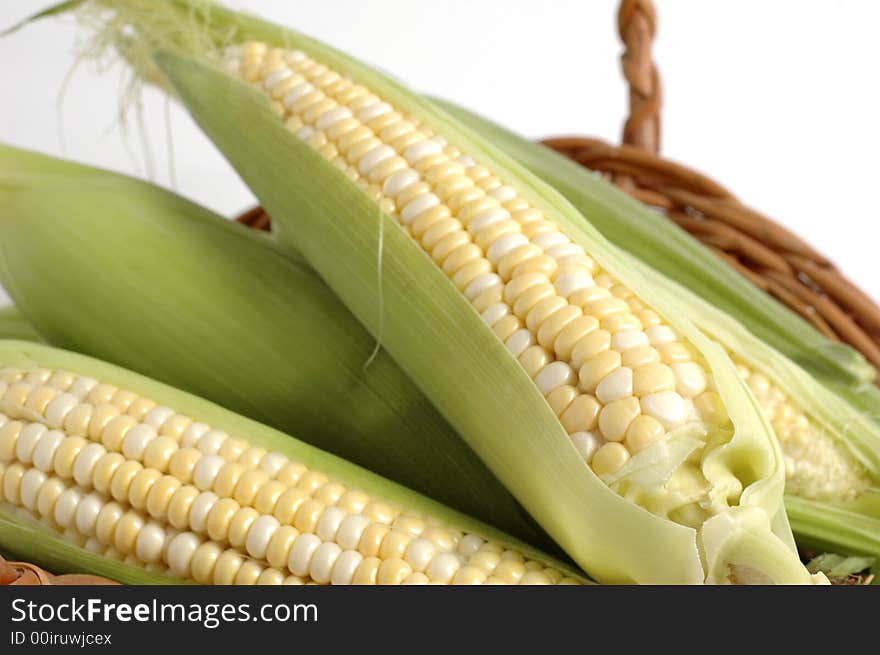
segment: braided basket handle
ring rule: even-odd
[[[651,0],[622,0],[618,13],[618,31],[625,48],[621,58],[623,74],[629,87],[629,115],[623,127],[622,142],[656,154],[660,151],[662,93],[658,69],[654,61],[652,48],[656,29],[656,10]]]

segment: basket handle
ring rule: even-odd
[[[643,149],[656,155],[660,149],[660,116],[662,104],[661,87],[658,70],[653,58],[652,46],[656,30],[656,11],[652,0],[622,0],[618,12],[618,31],[625,48],[621,60],[623,73],[629,88],[629,115],[624,125],[622,139],[623,143]]]

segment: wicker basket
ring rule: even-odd
[[[546,139],[543,143],[603,176],[637,199],[659,210],[706,245],[757,286],[802,316],[829,338],[846,342],[864,354],[873,365],[880,367],[880,308],[863,292],[843,276],[833,264],[792,232],[743,204],[720,184],[694,170],[659,157],[660,135],[661,89],[658,71],[651,54],[656,27],[655,11],[651,0],[622,0],[618,16],[618,30],[625,48],[622,58],[622,70],[629,87],[630,113],[623,130],[623,145],[615,146],[594,138],[571,136]],[[259,229],[270,230],[270,219],[259,207],[238,217],[239,221]]]

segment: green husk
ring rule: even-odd
[[[799,546],[817,545],[813,541],[816,534],[822,535],[823,547],[842,554],[867,554],[880,557],[880,458],[880,428],[873,418],[821,383],[789,359],[753,335],[740,323],[689,291],[629,256],[620,254],[630,258],[631,266],[640,267],[656,288],[661,288],[676,298],[681,311],[693,320],[704,333],[716,340],[739,359],[765,375],[791,398],[816,426],[844,447],[863,467],[870,480],[870,487],[850,501],[823,501],[786,494],[785,503]],[[858,541],[852,535],[861,535]]]
[[[384,351],[373,354],[376,342],[297,255],[282,254],[267,235],[234,223],[158,187],[120,175],[0,145],[0,275],[0,281],[52,345],[81,352],[128,368],[201,396],[282,431],[301,435],[314,444],[550,551],[556,547]]]
[[[785,502],[791,524],[798,534],[798,540],[801,547],[850,555],[859,555],[880,557],[880,519],[849,510],[845,507],[791,496],[787,496]]]
[[[144,3],[115,3],[120,20],[111,22],[112,30],[131,20],[143,51],[155,50],[155,60],[193,116],[229,159],[274,218],[283,244],[294,245],[367,328],[374,334],[482,458],[575,561],[601,580],[621,582],[719,582],[753,578],[802,583],[811,580],[797,559],[781,503],[783,480],[780,454],[767,425],[724,353],[674,311],[674,299],[653,291],[639,271],[627,265],[567,201],[512,160],[398,84],[331,49],[301,35],[203,3],[170,3],[192,8],[173,19],[170,13],[156,17],[171,5],[157,1],[153,15],[142,12]],[[211,65],[203,38],[213,36],[214,46],[227,43],[233,38],[255,38],[297,47],[367,85],[406,112],[414,114],[508,180],[514,180],[530,202],[547,213],[571,237],[585,245],[603,267],[655,306],[706,358],[735,424],[734,434],[704,459],[703,472],[719,484],[738,474],[745,487],[737,507],[716,514],[696,530],[652,514],[617,495],[580,463],[560,424],[524,372],[448,280],[375,204],[340,172],[283,128],[264,97]],[[382,275],[379,279],[377,259],[381,239]]]
[[[38,521],[0,502],[0,549],[8,555],[36,564],[57,575],[65,573],[88,573],[101,576],[123,584],[146,585],[186,584],[184,581],[159,573],[153,572],[90,552],[76,546]]]
[[[34,327],[18,310],[15,306],[0,307],[0,339],[11,339],[32,341],[39,342],[42,340]]]
[[[827,339],[800,317],[753,285],[685,231],[667,219],[553,150],[527,140],[484,118],[446,101],[433,99],[438,106],[503,150],[559,191],[610,241],[737,319],[754,334],[815,375],[847,387],[874,380],[877,374],[860,353],[847,345]]]
[[[279,452],[352,488],[363,490],[372,497],[387,500],[407,510],[471,533],[494,540],[527,556],[556,567],[577,578],[581,578],[571,568],[496,529],[453,510],[393,482],[269,427],[233,413],[213,403],[124,369],[81,355],[37,344],[12,341],[0,341],[0,367],[37,368],[71,371],[136,392],[178,412],[242,438],[271,452]],[[0,503],[0,547],[15,550],[27,549],[28,560],[51,566],[62,562],[66,568],[112,577],[121,573],[131,582],[153,582],[144,571],[143,578],[117,568],[115,564],[101,562],[102,566],[74,544],[49,539],[40,547],[44,530],[32,522],[23,521],[6,506]],[[30,530],[42,531],[34,546],[26,541]]]

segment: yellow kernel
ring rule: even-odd
[[[361,536],[358,546],[358,551],[367,558],[372,558],[379,554],[381,548],[384,540],[390,531],[390,527],[379,523],[371,523],[364,531]]]
[[[146,499],[145,505],[149,514],[155,518],[159,519],[164,518],[168,510],[168,506],[178,490],[182,487],[181,482],[175,478],[170,476],[163,476],[152,484]]]
[[[601,446],[595,453],[591,462],[591,465],[596,475],[601,476],[607,474],[612,474],[619,470],[626,462],[629,458],[629,453],[625,447],[620,443],[616,442],[610,442]]]
[[[592,396],[585,394],[579,394],[559,418],[568,433],[593,430],[596,426],[601,407],[597,400]]]
[[[634,397],[627,397],[610,403],[601,410],[598,423],[600,432],[606,440],[615,442],[623,440],[627,430],[634,419],[641,412],[639,400]]]
[[[192,482],[195,466],[202,457],[202,453],[196,449],[192,448],[180,448],[174,452],[169,461],[168,466],[168,473],[184,483],[188,483]]]
[[[318,521],[326,506],[319,501],[309,497],[301,506],[296,515],[293,525],[302,533],[314,533]]]
[[[128,409],[127,414],[140,421],[145,417],[148,412],[155,408],[156,403],[146,398],[139,397],[132,401]]]
[[[155,469],[161,472],[165,472],[173,455],[179,449],[176,441],[170,437],[164,436],[160,436],[151,440],[147,445],[144,452],[143,459],[145,466]]]
[[[265,471],[258,469],[253,469],[243,473],[236,484],[234,491],[234,497],[241,505],[251,505],[262,486],[266,484],[269,480],[269,476]]]
[[[665,435],[665,430],[662,424],[656,419],[650,416],[644,415],[640,415],[635,418],[627,429],[625,440],[626,446],[630,453],[635,453],[662,439]]]
[[[673,371],[665,364],[657,362],[642,366],[634,370],[633,375],[633,394],[639,397],[663,391],[670,391],[675,389],[675,377]]]
[[[604,350],[588,360],[580,367],[579,374],[579,387],[584,391],[588,393],[593,393],[600,381],[621,366],[621,354],[612,350]]]
[[[294,519],[303,503],[308,499],[308,495],[300,489],[294,488],[289,488],[281,494],[276,503],[272,514],[283,524],[289,524],[293,523]]]

